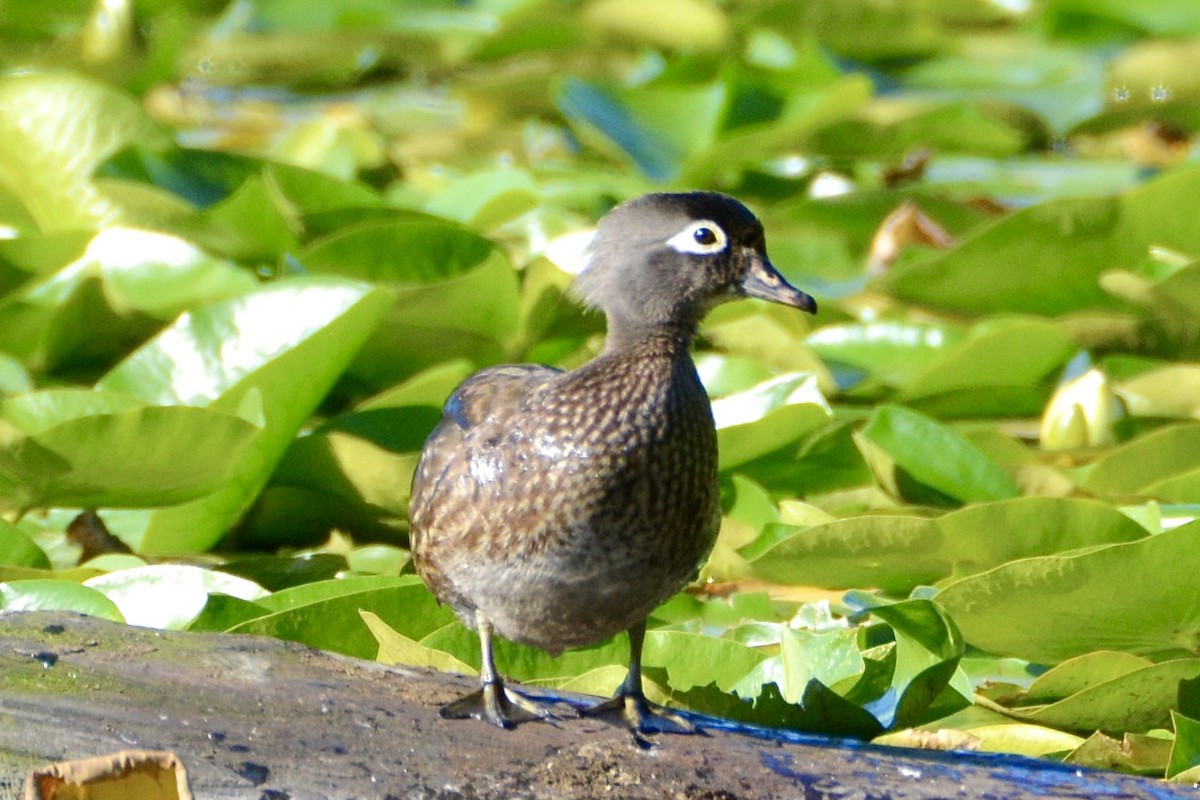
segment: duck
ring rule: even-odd
[[[617,205],[600,220],[573,290],[586,306],[603,312],[608,323],[603,348],[589,361],[569,371],[535,364],[493,365],[470,376],[447,398],[440,421],[427,439],[414,475],[409,507],[410,543],[415,570],[435,596],[479,636],[482,654],[480,689],[441,708],[443,718],[479,718],[502,728],[558,717],[553,705],[511,688],[497,671],[492,649],[495,635],[556,654],[627,633],[631,647],[627,675],[613,697],[580,712],[627,726],[635,734],[696,732],[691,721],[646,699],[642,685],[642,652],[649,613],[696,578],[716,540],[721,521],[716,432],[709,399],[692,359],[691,346],[703,317],[716,305],[741,298],[757,298],[816,314],[817,301],[788,282],[768,259],[763,224],[744,204],[724,193],[698,191],[648,194]]]

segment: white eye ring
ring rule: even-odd
[[[719,225],[709,220],[700,220],[691,223],[667,241],[667,245],[676,252],[697,255],[709,255],[724,251],[727,247],[728,241],[727,235]]]

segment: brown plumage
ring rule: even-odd
[[[640,650],[647,614],[694,578],[712,546],[720,524],[716,438],[709,401],[690,357],[689,346],[703,315],[715,304],[741,296],[756,296],[815,312],[814,300],[785,283],[767,259],[761,223],[738,201],[716,193],[651,194],[617,207],[600,222],[588,266],[577,283],[584,300],[606,312],[610,328],[603,353],[569,373],[530,364],[483,369],[461,384],[446,403],[443,419],[427,442],[414,481],[410,510],[412,549],[418,572],[438,598],[479,633],[484,650],[481,691],[443,709],[447,716],[479,716],[504,727],[549,713],[531,701],[504,688],[491,660],[491,633],[557,653],[564,649],[599,642],[625,629],[631,633],[630,674],[614,701],[598,706],[597,714],[619,713],[634,730],[689,730],[686,722],[646,703],[640,686]]]

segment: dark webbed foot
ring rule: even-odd
[[[510,729],[521,723],[538,720],[547,721],[558,719],[551,704],[536,701],[506,687],[495,668],[492,643],[492,626],[485,616],[477,611],[476,620],[482,654],[481,673],[481,689],[448,704],[440,709],[440,714],[443,718],[458,719],[474,718],[489,722],[503,729]]]
[[[505,729],[510,729],[523,722],[542,720],[553,720],[557,718],[549,706],[533,700],[505,687],[501,681],[488,682],[479,690],[450,703],[440,709],[440,714],[443,718],[458,719],[473,718],[486,721]]]
[[[631,653],[629,670],[625,680],[611,699],[582,710],[581,716],[598,718],[629,728],[636,744],[644,749],[650,747],[650,742],[642,735],[649,733],[670,733],[704,735],[702,730],[680,715],[646,699],[641,684],[641,657],[646,625],[642,623],[629,630]]]
[[[634,734],[654,733],[700,734],[700,730],[685,718],[660,705],[651,702],[640,692],[628,693],[623,686],[613,698],[582,710],[581,715],[625,724]]]

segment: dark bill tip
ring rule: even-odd
[[[748,297],[753,297],[794,307],[813,314],[817,313],[818,305],[813,297],[789,284],[770,262],[764,258],[759,257],[752,260],[751,265],[739,284],[739,288],[742,294]]]

